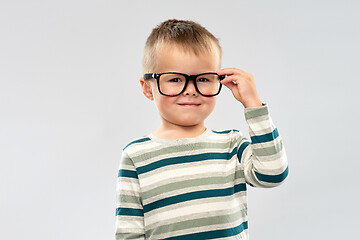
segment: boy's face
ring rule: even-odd
[[[150,99],[155,101],[158,110],[163,124],[167,125],[188,126],[204,125],[204,121],[214,109],[216,102],[216,97],[206,97],[199,94],[196,90],[193,81],[190,80],[184,92],[177,96],[173,97],[161,95],[157,88],[157,84],[155,79],[149,80],[144,80],[141,78],[140,80],[145,96]],[[219,56],[216,54],[202,54],[196,55],[191,52],[184,52],[182,49],[175,46],[166,46],[158,53],[157,66],[154,73],[169,72],[175,72],[184,73],[190,75],[198,74],[208,72],[216,72],[219,68],[220,64]]]

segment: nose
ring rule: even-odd
[[[184,92],[183,93],[184,95],[188,95],[197,96],[198,94],[193,81],[189,81]]]

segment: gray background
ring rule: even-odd
[[[251,240],[270,239],[284,240],[295,239],[354,239],[358,236],[359,216],[359,187],[357,174],[359,167],[359,57],[360,52],[359,1],[306,0],[172,1],[123,1],[107,0],[17,1],[1,0],[0,5],[0,161],[1,192],[0,238],[8,240],[17,239],[86,240],[113,239],[115,215],[115,185],[121,149],[130,141],[153,131],[160,124],[154,103],[146,99],[140,91],[141,60],[144,43],[152,28],[168,18],[192,19],[199,22],[220,39],[223,50],[223,67],[236,67],[254,74],[260,98],[269,104],[272,117],[283,138],[289,159],[290,173],[288,180],[282,186],[272,189],[249,189],[249,223]],[[217,107],[207,122],[208,128],[217,129],[237,128],[247,134],[242,105],[234,100],[229,90],[225,89],[218,98]]]

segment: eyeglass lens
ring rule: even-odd
[[[160,76],[159,81],[159,86],[162,93],[168,95],[175,95],[180,94],[183,90],[185,86],[186,82],[186,77],[182,75],[178,74],[172,74],[168,73]],[[214,95],[219,92],[220,84],[219,82],[220,78],[217,74],[205,74],[197,77],[196,82],[197,87],[200,93],[204,95]]]

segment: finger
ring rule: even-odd
[[[246,77],[245,77],[238,75],[231,75],[224,78],[224,79],[220,81],[223,84],[228,84],[232,83],[230,84],[236,85],[240,83],[242,81],[246,80]]]
[[[237,74],[241,75],[242,74],[246,74],[246,72],[242,70],[235,68],[223,68],[225,69],[221,69],[217,71],[217,74],[220,75],[233,75]]]
[[[225,85],[228,89],[230,89],[233,94],[239,91],[238,88],[238,84],[239,82],[238,77],[235,77],[229,76],[227,77],[221,81],[221,84]]]
[[[217,72],[218,75],[229,75],[240,74],[240,70],[239,72],[238,69],[232,68],[224,68],[226,69],[221,69],[218,71]]]
[[[223,83],[223,85],[224,85],[233,92],[236,91],[237,87],[237,85],[232,82],[227,82],[229,83]]]

